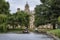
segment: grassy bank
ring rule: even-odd
[[[0,30],[0,33],[4,33],[13,32],[17,33],[17,32],[21,33],[24,29],[19,29],[21,28],[17,29],[6,29],[8,30],[4,32],[3,30]]]
[[[47,32],[49,33],[56,36],[60,38],[60,29],[54,29],[56,30],[51,30]]]

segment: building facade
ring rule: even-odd
[[[30,11],[29,7],[30,7],[28,3],[29,2],[26,2],[25,9],[24,11],[30,15],[29,19],[30,17],[30,20],[29,25],[30,23],[29,28],[33,29],[31,28],[34,28],[34,11]]]
[[[24,11],[29,14],[30,14],[30,11],[28,2],[26,2]]]

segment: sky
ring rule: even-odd
[[[10,3],[10,7],[11,13],[15,13],[17,10],[17,8],[21,8],[19,9],[24,10],[25,9],[25,5],[27,1],[30,7],[30,10],[34,10],[35,6],[41,4],[40,0],[5,0],[8,1]]]

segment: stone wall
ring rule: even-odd
[[[45,25],[41,25],[37,28],[42,29],[53,29],[53,26],[51,24],[47,24]]]
[[[30,17],[30,29],[34,28],[34,15],[33,13]]]

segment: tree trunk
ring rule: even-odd
[[[55,22],[53,25],[53,29],[56,29]]]

